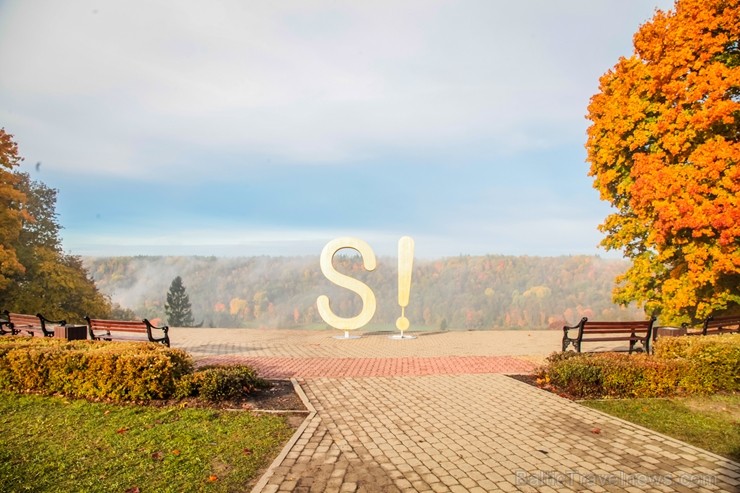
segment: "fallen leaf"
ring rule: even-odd
[[[103,414],[105,415],[109,415],[110,414],[110,410],[105,410]]]
[[[245,448],[243,451],[245,455],[251,455],[253,452],[253,450],[249,448]]]
[[[163,460],[164,456],[164,453],[160,451],[156,451],[158,452],[154,452],[151,456],[153,460],[157,460],[159,461]]]
[[[127,489],[126,488],[125,493],[141,493],[139,487],[133,487],[131,488]]]
[[[123,434],[129,431],[129,428],[123,427],[125,428],[121,428],[116,431],[119,434]]]
[[[211,475],[208,477],[208,481],[211,482],[219,481],[218,480],[218,476],[216,475]]]
[[[595,434],[599,434],[601,433],[601,429],[596,427],[591,429],[591,432]]]
[[[181,451],[177,449],[176,449],[172,451],[172,454],[176,456],[179,456],[181,453]]]

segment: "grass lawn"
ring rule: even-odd
[[[740,462],[740,394],[682,398],[658,399],[624,399],[579,401],[584,405],[637,424],[731,459]]]
[[[131,493],[200,491],[209,492],[246,491],[249,481],[254,480],[262,467],[267,466],[293,432],[283,417],[220,410],[107,404],[53,397],[0,393],[0,474],[2,491],[67,492],[108,492]]]

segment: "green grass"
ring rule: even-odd
[[[658,399],[625,399],[580,401],[582,404],[645,427],[731,459],[740,462],[740,394],[682,398]]]
[[[0,393],[0,475],[3,491],[26,492],[183,492],[213,492],[244,491],[246,486],[277,453],[293,431],[282,417],[207,409],[114,405],[61,398]]]

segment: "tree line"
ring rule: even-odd
[[[528,328],[561,328],[565,322],[574,323],[584,316],[611,320],[645,318],[644,313],[635,306],[621,307],[611,301],[613,278],[628,269],[628,262],[591,256],[529,257],[489,255],[451,257],[430,261],[416,260],[413,273],[410,301],[405,313],[415,327],[442,329]],[[332,309],[338,316],[348,317],[356,315],[362,308],[359,296],[326,280],[320,270],[317,256],[224,258],[212,257],[127,257],[85,258],[85,265],[100,289],[118,303],[130,309],[140,317],[167,319],[165,293],[172,288],[171,280],[179,276],[178,290],[186,285],[193,318],[205,327],[315,327],[324,325],[316,310],[316,298],[323,293],[329,296]],[[375,293],[378,308],[370,326],[393,328],[398,315],[396,259],[380,257],[375,271],[365,271],[359,256],[339,253],[334,259],[335,269],[366,283]]]

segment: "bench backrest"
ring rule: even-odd
[[[705,335],[709,334],[733,332],[740,332],[740,316],[731,316],[717,317],[709,316],[704,322],[702,329],[701,334]]]
[[[644,321],[599,321],[585,320],[583,323],[583,331],[591,333],[636,333],[641,332],[650,333],[652,330],[654,319]]]
[[[6,312],[7,319],[9,323],[13,324],[13,327],[17,330],[25,328],[35,328],[40,329],[42,326],[41,321],[38,315],[33,315],[14,313]]]
[[[146,334],[149,341],[161,343],[169,347],[170,343],[168,332],[169,326],[154,326],[146,319],[139,321],[126,321],[116,320],[92,319],[87,316],[85,317],[88,327],[88,331],[91,339],[96,339],[104,336],[95,333],[95,331],[107,331],[108,333],[117,331],[141,333]],[[163,334],[162,337],[155,337],[152,332],[152,329],[157,329]]]
[[[61,326],[66,324],[66,320],[50,320],[40,314],[32,315],[28,314],[12,313],[6,310],[4,313],[7,321],[7,325],[11,328],[11,332],[16,334],[22,331],[27,331],[34,333],[38,331],[42,332],[45,337],[53,337],[56,331],[52,328],[47,328],[47,324],[57,325]]]
[[[740,330],[740,316],[728,316],[724,317],[709,317],[705,322],[705,327],[708,329],[723,329],[731,331],[734,330]]]
[[[90,328],[94,330],[108,330],[115,331],[138,332],[147,333],[147,324],[143,321],[126,321],[114,320],[92,319],[87,318],[87,321]]]

